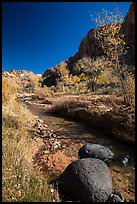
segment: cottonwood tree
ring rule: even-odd
[[[83,81],[87,81],[87,86],[91,91],[95,91],[97,87],[97,82],[100,75],[105,69],[106,65],[105,60],[103,56],[102,57],[98,57],[97,59],[92,58],[88,56],[86,56],[77,61],[76,67],[77,65],[80,69],[82,73],[80,76],[81,80]]]
[[[127,50],[128,49],[124,40],[124,36],[125,35],[120,32],[122,21],[123,23],[123,16],[119,10],[117,7],[115,13],[108,11],[104,9],[99,13],[98,13],[96,18],[95,19],[97,25],[97,29],[95,29],[94,33],[94,37],[97,39],[100,44],[101,48],[102,48],[107,61],[108,61],[108,68],[113,69],[113,73],[117,75],[121,87],[124,95],[124,100],[127,104],[128,100],[126,96],[126,80],[127,70],[124,61],[124,55],[126,54]]]

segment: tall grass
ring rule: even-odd
[[[3,101],[2,108],[2,201],[5,202],[43,202],[41,201],[48,202],[59,201],[59,197],[57,192],[49,187],[47,181],[47,175],[43,176],[39,172],[34,169],[33,164],[31,149],[37,146],[35,141],[31,138],[27,129],[28,124],[31,120],[31,113],[15,100],[15,91],[13,91],[12,86],[5,81],[3,81],[2,92],[2,103]]]

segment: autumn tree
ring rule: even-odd
[[[115,13],[108,11],[104,9],[99,13],[98,13],[96,18],[95,19],[95,20],[97,24],[97,29],[95,29],[94,36],[98,41],[100,44],[101,48],[102,48],[107,61],[108,61],[108,67],[113,70],[113,74],[116,74],[124,95],[124,100],[127,104],[128,100],[128,97],[127,99],[126,94],[127,76],[127,70],[124,61],[124,55],[126,54],[127,50],[128,49],[124,40],[124,36],[125,35],[120,32],[122,21],[123,23],[123,16],[117,7]]]
[[[91,91],[95,91],[97,86],[96,87],[98,79],[101,73],[104,72],[106,65],[105,60],[103,56],[102,57],[98,57],[97,59],[92,58],[88,56],[86,56],[77,61],[76,67],[77,65],[80,69],[82,73],[82,74],[80,75],[81,81],[87,81],[87,86]]]

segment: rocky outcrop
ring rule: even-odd
[[[97,57],[103,54],[103,50],[100,45],[98,40],[96,39],[94,35],[95,35],[95,33],[96,29],[91,29],[86,36],[87,37],[84,37],[80,44],[78,52],[79,52],[82,57],[86,56],[90,56],[91,58],[93,57]]]
[[[98,144],[87,143],[87,145],[86,143],[83,147],[82,146],[79,150],[78,154],[80,158],[97,158],[103,161],[107,164],[111,163],[112,159],[113,159],[114,155],[112,151],[106,147]]]
[[[71,73],[75,75],[76,74],[81,74],[81,72],[78,68],[78,67],[76,68],[75,64],[77,63],[79,59],[81,59],[85,57],[88,57],[95,58],[100,56],[103,55],[103,50],[100,45],[98,40],[94,37],[94,34],[96,29],[91,29],[88,33],[82,40],[80,43],[78,51],[74,56],[69,58],[68,63],[68,67]]]
[[[49,87],[54,86],[56,86],[61,80],[62,82],[63,75],[62,77],[62,72],[63,68],[67,66],[67,62],[64,61],[62,62],[58,65],[54,66],[54,67],[47,70],[43,73],[42,77],[43,79],[42,86],[44,86],[44,85]]]
[[[100,42],[94,36],[95,32],[97,28],[93,29],[91,29],[88,33],[82,40],[80,43],[78,50],[78,52],[73,56],[68,59],[68,61],[64,61],[65,65],[63,63],[62,66],[66,66],[71,74],[76,75],[78,75],[82,73],[78,66],[75,66],[79,59],[86,57],[96,58],[104,54],[102,47],[100,46]],[[129,48],[125,58],[126,63],[130,65],[135,65],[135,3],[133,2],[130,7],[128,12],[121,26],[121,28],[120,32],[124,34],[126,43]],[[60,69],[61,64],[59,65],[54,67],[46,71],[43,75],[44,78],[47,77],[47,79],[44,79],[44,84],[50,86],[58,84],[55,78],[56,76],[59,80],[60,78],[58,74],[58,73]],[[49,78],[46,76],[49,75]]]
[[[22,92],[24,90],[30,92],[28,91],[33,92],[34,90],[35,85],[39,83],[37,82],[41,80],[41,74],[34,74],[33,72],[25,70],[12,70],[8,72],[4,71],[2,72],[2,76],[4,80],[6,80],[11,81],[8,83],[14,83],[16,87],[17,85],[18,87],[18,89],[19,87]]]
[[[94,36],[96,29],[95,27],[95,29],[91,29],[88,33],[82,40],[80,43],[78,51],[74,56],[70,58],[68,62],[68,66],[71,72],[74,74],[76,73],[75,68],[75,63],[77,63],[77,60],[86,56],[88,56],[92,58],[94,57],[95,58],[100,56],[103,55],[103,50],[101,47],[99,42]],[[121,28],[120,32],[124,34],[125,38],[124,40],[129,48],[127,53],[125,57],[126,61],[127,64],[131,65],[135,65],[135,3],[134,1],[131,5],[121,26]]]
[[[112,179],[110,173],[110,171],[106,164],[102,161],[98,159],[94,158],[93,159],[89,158],[85,158],[83,159],[79,159],[69,164],[58,180],[58,184],[60,189],[66,194],[70,196],[79,201],[88,202],[106,202],[111,194],[112,192]]]
[[[78,51],[74,56],[69,58],[68,61],[67,65],[68,63],[68,68],[71,74],[77,75],[75,74],[80,74],[79,69],[75,68],[75,66],[74,66],[76,62],[80,59],[81,59],[82,56],[81,55]]]
[[[52,68],[51,68],[47,70],[46,71],[42,76],[44,79],[42,83],[42,86],[46,85],[48,87],[55,86],[60,82],[61,78],[61,74],[58,68],[54,67]]]
[[[127,53],[126,56],[126,63],[130,65],[135,65],[135,2],[133,2],[130,7],[122,24],[120,32],[124,34],[124,39],[126,43],[129,48]]]

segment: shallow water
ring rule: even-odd
[[[101,131],[96,129],[94,129],[88,124],[83,121],[73,120],[69,118],[65,118],[60,116],[56,116],[47,112],[46,113],[46,109],[36,106],[31,105],[27,105],[27,107],[33,114],[37,115],[41,119],[48,125],[60,136],[64,135],[71,138],[85,140],[85,143],[88,142],[99,144],[103,145],[107,147],[114,153],[115,157],[112,166],[118,170],[122,177],[122,180],[127,181],[128,183],[129,188],[135,191],[135,152],[134,148],[128,146],[117,141],[109,135],[107,135]]]

